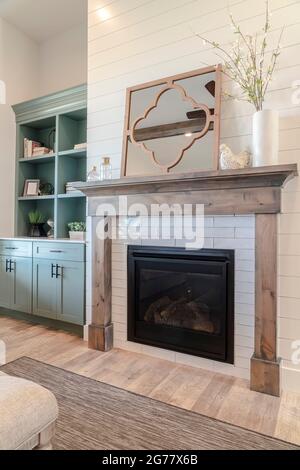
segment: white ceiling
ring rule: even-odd
[[[0,0],[0,16],[15,26],[33,39],[38,42],[42,42],[75,26],[87,21],[87,0]]]

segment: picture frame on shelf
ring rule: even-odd
[[[39,196],[40,182],[40,180],[36,180],[26,179],[24,185],[23,197],[32,197]]]

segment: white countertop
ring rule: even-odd
[[[80,240],[70,240],[69,238],[65,238],[55,239],[43,237],[35,237],[37,238],[31,237],[0,237],[0,240],[16,241],[37,242],[43,242],[60,243],[64,242],[74,244],[86,244],[86,241]]]

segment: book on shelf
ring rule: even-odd
[[[45,155],[47,155],[54,152],[50,149],[46,147],[35,147],[33,150],[32,158],[33,157]]]
[[[73,187],[76,184],[80,182],[78,181],[76,182],[70,182],[66,183],[65,190],[66,188],[66,194],[83,194],[79,190]]]
[[[87,143],[82,143],[74,145],[74,150],[83,150],[87,149]]]
[[[24,158],[29,158],[33,156],[33,153],[35,149],[42,146],[43,145],[39,142],[35,141],[25,138],[24,141]]]

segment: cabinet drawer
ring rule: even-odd
[[[83,244],[62,243],[54,242],[33,242],[33,258],[49,259],[59,261],[59,260],[74,261],[85,261],[85,245]]]
[[[32,242],[21,241],[13,240],[0,240],[0,254],[5,256],[14,257],[32,257]]]

